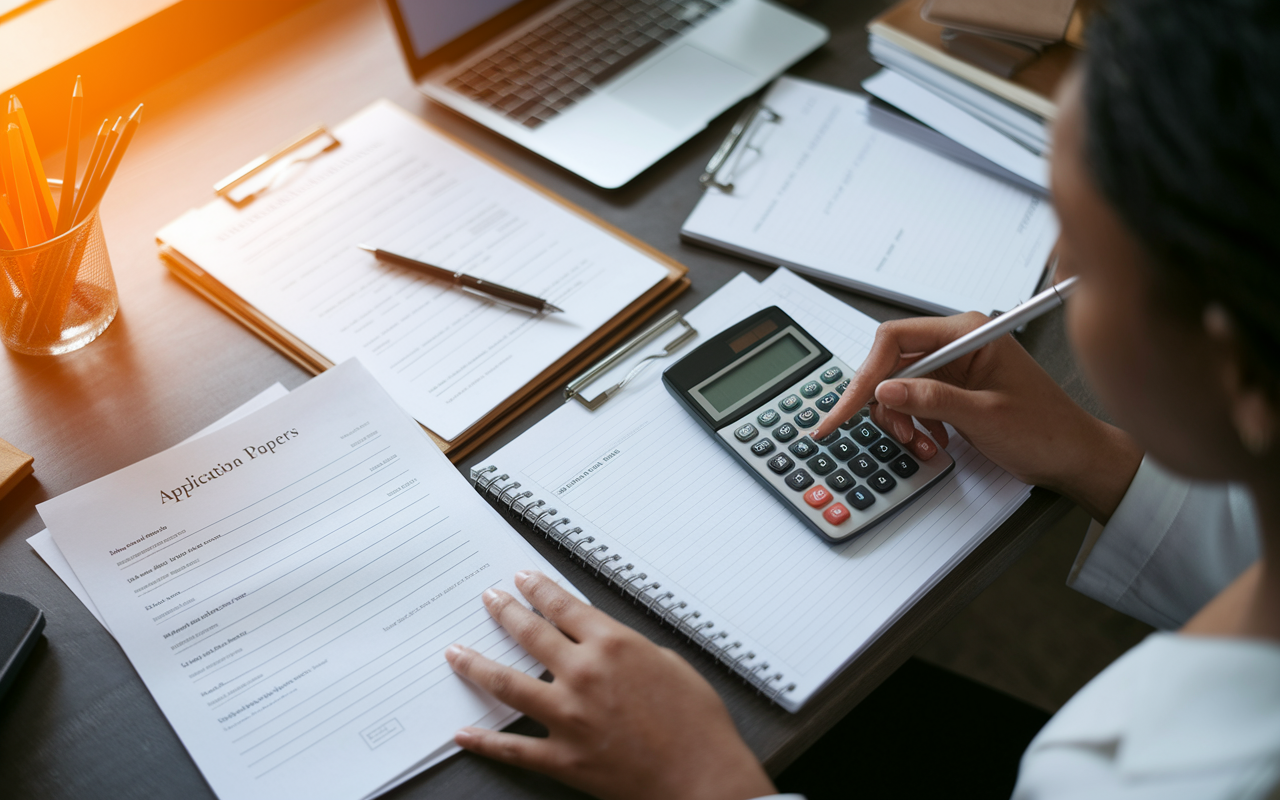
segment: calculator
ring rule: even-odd
[[[941,447],[929,461],[919,461],[871,422],[865,408],[827,437],[819,441],[806,434],[830,412],[848,386],[853,370],[818,342],[776,305],[758,312],[703,343],[665,371],[662,378],[669,392],[758,480],[829,543],[845,542],[897,512],[954,469],[954,461]]]

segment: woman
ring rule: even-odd
[[[982,322],[980,315],[886,323],[832,421],[875,398],[874,418],[922,457],[933,454],[915,421],[946,445],[943,419],[991,458],[1021,478],[1060,491],[1107,527],[1091,532],[1072,580],[1080,587],[1156,623],[1183,626],[1177,633],[1155,633],[1093,680],[1048,723],[1024,754],[1014,797],[1275,797],[1280,784],[1280,372],[1280,10],[1262,1],[1119,0],[1094,24],[1086,67],[1066,81],[1055,130],[1051,184],[1062,225],[1060,276],[1077,273],[1082,281],[1065,314],[1077,362],[1120,427],[1103,424],[1076,406],[1011,338],[994,343],[922,380],[883,380],[913,354],[934,350]],[[681,658],[574,600],[543,576],[521,574],[516,584],[555,627],[500,592],[485,597],[491,613],[552,670],[554,683],[539,682],[456,646],[446,655],[457,671],[550,728],[546,739],[467,729],[456,740],[477,753],[543,772],[605,798],[753,798],[775,791],[712,689]],[[1236,490],[1192,485],[1184,479],[1236,483]]]

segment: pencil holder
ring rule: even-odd
[[[15,251],[0,250],[0,273],[3,286],[0,292],[0,316],[3,326],[0,336],[7,347],[17,352],[32,355],[52,355],[70,352],[86,345],[102,333],[115,318],[119,307],[118,294],[96,206],[87,217],[65,233],[38,245]]]

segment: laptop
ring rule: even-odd
[[[700,130],[732,105],[753,93],[829,38],[826,28],[770,0],[386,0],[414,81],[422,93],[604,188],[619,188]]]

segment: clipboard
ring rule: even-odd
[[[460,140],[397,107],[400,112],[489,166],[521,183],[660,264],[667,270],[665,277],[510,397],[453,439],[445,440],[423,425],[425,431],[451,460],[457,463],[510,422],[567,383],[585,365],[622,346],[647,320],[690,286],[687,267],[520,174]],[[311,374],[318,374],[335,365],[317,349],[246,300],[159,236],[157,242],[161,259],[176,278]],[[240,210],[283,188],[331,152],[341,152],[342,142],[324,126],[317,125],[248,164],[215,184],[214,195]]]

